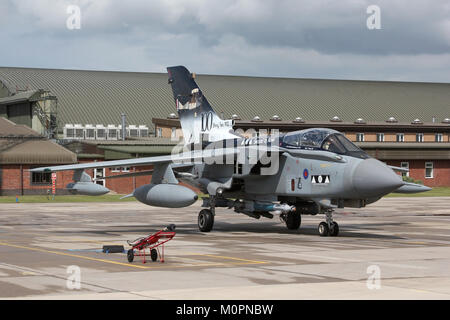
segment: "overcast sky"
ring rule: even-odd
[[[166,72],[165,66],[181,64],[198,73],[215,74],[287,77],[450,82],[450,0],[338,0],[283,1],[277,0],[192,0],[188,1],[174,0],[157,1],[141,0],[0,0],[0,26],[1,30],[0,66],[159,72]],[[368,29],[366,21],[371,15],[366,12],[369,5],[377,5],[380,9],[381,29]],[[69,5],[77,5],[81,11],[81,29],[67,29],[67,20],[75,22],[66,11]]]

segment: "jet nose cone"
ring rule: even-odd
[[[381,162],[375,159],[366,159],[358,164],[353,174],[352,180],[355,190],[359,196],[366,197],[376,197],[385,195],[397,189],[404,184],[401,178],[391,169]]]

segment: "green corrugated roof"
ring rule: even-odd
[[[39,139],[43,138],[40,134],[33,130],[29,127],[25,125],[20,125],[13,122],[5,118],[1,117],[0,118],[0,138],[9,138],[13,137],[20,138],[34,138]]]
[[[196,80],[217,113],[223,112],[226,118],[235,113],[242,119],[251,119],[257,115],[262,119],[270,119],[275,113],[285,120],[291,120],[300,117],[306,120],[328,120],[336,115],[345,121],[353,121],[358,118],[363,118],[367,121],[383,121],[392,116],[403,122],[409,122],[416,118],[429,122],[434,115],[439,121],[450,116],[450,83],[420,83],[307,79],[273,78],[229,76],[197,75]],[[171,89],[167,82],[167,74],[162,73],[111,72],[0,67],[0,80],[13,93],[17,85],[21,89],[47,89],[58,98],[58,116],[61,124],[70,123],[93,124],[120,124],[120,112],[126,112],[128,124],[145,124],[152,128],[152,117],[164,118],[175,110]]]
[[[77,160],[76,154],[57,144],[48,140],[23,140],[9,147],[0,151],[0,164],[34,164],[32,165],[41,164],[64,164],[75,163]],[[6,140],[0,140],[0,147],[4,142]]]
[[[14,95],[6,97],[0,98],[0,104],[11,104],[18,103],[24,101],[30,100],[35,94],[39,92],[38,90],[27,90],[29,91],[20,92]]]

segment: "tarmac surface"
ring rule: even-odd
[[[0,298],[53,299],[450,299],[450,197],[430,198],[387,198],[362,209],[342,209],[333,216],[340,226],[340,235],[336,237],[318,237],[317,224],[325,219],[323,215],[303,216],[301,229],[294,231],[288,230],[278,218],[256,220],[222,208],[217,209],[214,230],[209,233],[198,232],[196,220],[200,205],[179,209],[154,208],[136,202],[112,203],[76,203],[0,204]],[[172,223],[177,225],[175,238],[165,245],[165,261],[142,263],[139,256],[130,264],[125,253],[101,253],[102,245],[115,244],[129,248],[126,242],[155,232]],[[75,285],[79,270],[80,288]]]

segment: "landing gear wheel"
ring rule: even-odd
[[[151,249],[151,260],[154,262],[157,260],[158,254],[156,249]]]
[[[134,259],[134,251],[133,249],[129,249],[127,252],[127,256],[128,262],[132,263]]]
[[[198,216],[198,226],[200,231],[205,232],[209,232],[212,230],[214,222],[214,216],[211,211],[212,210],[206,209],[202,209],[204,210],[201,210]]]
[[[325,237],[323,236],[327,236],[329,235],[329,231],[330,231],[327,223],[325,222],[321,222],[318,227],[318,231],[320,236]]]
[[[333,222],[332,221],[331,226],[329,233],[330,236],[338,236],[339,232],[339,227],[337,222]]]
[[[289,212],[287,215],[286,220],[285,220],[287,228],[290,230],[295,230],[299,228],[301,224],[301,216],[300,212]]]

